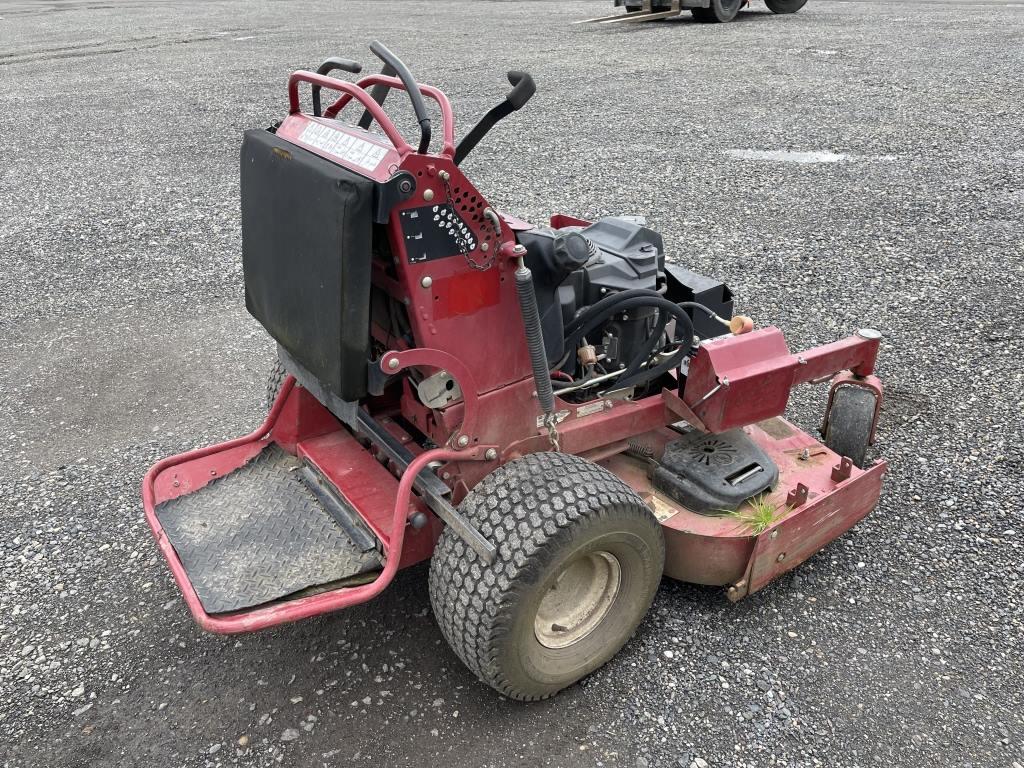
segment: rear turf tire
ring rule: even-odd
[[[664,563],[664,542],[660,526],[643,501],[631,488],[605,469],[574,455],[547,452],[532,454],[503,465],[480,482],[460,505],[460,511],[498,548],[496,560],[488,566],[450,529],[444,530],[431,561],[429,591],[435,617],[450,646],[471,671],[502,694],[521,701],[548,698],[605,664],[629,640],[650,606],[659,585]]]
[[[789,14],[796,13],[806,4],[807,0],[765,0],[766,5],[774,14]]]
[[[874,393],[864,388],[855,386],[841,386],[835,393],[825,434],[826,446],[841,456],[849,457],[856,466],[863,468],[871,432],[871,427],[874,416],[876,397]]]
[[[736,17],[744,0],[710,0],[710,7],[706,8],[695,8],[691,9],[692,15],[697,21],[705,23],[723,23],[731,21]]]

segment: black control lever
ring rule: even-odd
[[[317,74],[322,75],[326,75],[335,70],[343,70],[355,74],[361,73],[362,65],[354,61],[337,57],[330,57],[323,62],[316,70]],[[318,85],[313,85],[311,90],[312,95],[313,115],[319,117],[322,113],[322,108],[320,92],[322,87]]]
[[[375,84],[369,92],[371,97],[377,104],[382,106],[392,87],[384,84]],[[368,131],[373,121],[373,115],[368,109],[364,111],[358,122],[358,127]],[[385,63],[380,73],[381,75],[390,77],[396,74],[390,65]]]
[[[403,83],[411,101],[416,118],[419,124],[421,135],[420,143],[417,151],[422,154],[426,152],[429,146],[431,137],[431,121],[428,115],[422,94],[415,80],[406,65],[393,53],[378,41],[374,41],[369,48],[386,66],[391,68]]]
[[[513,88],[506,96],[505,100],[487,112],[467,135],[458,144],[453,161],[458,165],[499,121],[526,104],[536,91],[536,87],[533,79],[528,73],[517,71],[507,72],[507,77]]]

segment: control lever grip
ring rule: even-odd
[[[326,75],[335,70],[343,70],[353,74],[357,74],[361,72],[362,68],[361,64],[352,60],[335,57],[330,57],[323,62],[316,70],[317,74]],[[321,86],[313,84],[311,91],[312,97],[313,114],[318,117],[322,115],[321,90]]]
[[[506,102],[511,106],[513,111],[518,110],[523,107],[536,92],[536,86],[532,76],[528,73],[514,70],[507,73],[508,82],[514,87],[506,96]]]

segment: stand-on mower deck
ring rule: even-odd
[[[246,132],[241,155],[243,258],[247,307],[277,342],[281,367],[271,382],[272,407],[264,424],[249,436],[162,460],[149,471],[142,486],[146,517],[195,618],[207,630],[228,633],[256,630],[366,602],[389,586],[397,570],[430,558],[430,597],[442,632],[461,659],[483,680],[508,696],[531,700],[551,695],[602,665],[628,640],[646,612],[663,576],[724,587],[730,600],[740,600],[805,560],[870,512],[879,496],[885,463],[863,464],[877,421],[882,386],[872,374],[880,337],[870,329],[831,344],[792,354],[778,328],[753,329],[750,319],[734,316],[727,286],[665,261],[662,238],[640,219],[616,216],[591,222],[560,215],[537,227],[496,211],[460,170],[460,162],[498,121],[523,105],[535,91],[529,74],[509,72],[513,91],[456,145],[451,106],[439,89],[417,83],[394,54],[374,43],[385,70],[354,83],[327,76],[333,70],[361,71],[355,62],[329,58],[317,72],[297,71],[289,78],[289,115],[269,129]],[[795,384],[831,380],[821,444],[782,418]],[[421,131],[417,147],[406,142],[382,107],[391,89],[409,96]],[[433,100],[441,115],[441,149],[431,154],[432,127],[423,99]],[[300,112],[299,86],[312,85],[312,111]],[[341,94],[325,110],[321,89]]]

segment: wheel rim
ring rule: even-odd
[[[555,649],[567,647],[583,639],[600,624],[610,611],[621,586],[621,567],[617,557],[604,550],[585,554],[565,564],[542,599],[537,611],[534,624],[535,636],[542,646]]]

